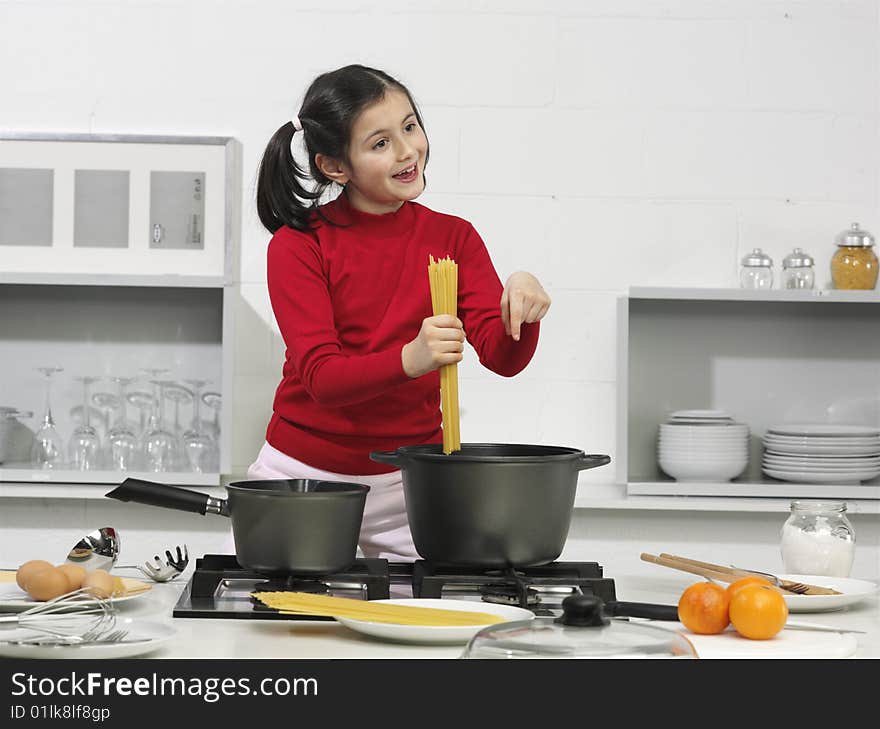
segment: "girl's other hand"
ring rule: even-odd
[[[501,315],[506,333],[519,341],[521,324],[537,322],[544,317],[550,307],[551,299],[535,277],[528,272],[520,271],[512,274],[508,279],[501,298]]]
[[[404,372],[411,378],[415,378],[437,369],[444,365],[458,363],[463,359],[464,339],[463,324],[458,318],[447,314],[429,317],[424,319],[418,336],[402,348],[401,357]]]

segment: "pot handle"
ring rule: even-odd
[[[376,462],[399,466],[402,460],[402,458],[398,455],[397,451],[372,451],[369,455],[370,459]]]
[[[584,454],[579,457],[575,464],[577,471],[594,468],[608,464],[611,460],[610,456],[597,454]]]
[[[117,487],[104,496],[126,502],[131,501],[137,503],[183,511],[205,514],[209,511],[229,516],[228,506],[226,500],[218,499],[207,494],[201,493],[178,487],[132,478],[127,478]]]
[[[631,617],[667,621],[679,621],[677,606],[646,603],[614,601],[609,601],[604,604],[603,612],[608,617]]]

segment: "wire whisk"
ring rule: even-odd
[[[100,597],[92,588],[82,588],[52,599],[24,611],[16,616],[16,623],[21,627],[46,635],[58,637],[72,637],[88,641],[97,640],[114,629],[116,622],[117,609],[111,600]]]

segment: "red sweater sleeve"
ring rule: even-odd
[[[467,340],[474,348],[484,366],[497,374],[507,377],[512,377],[524,369],[531,359],[536,349],[539,335],[539,323],[523,324],[520,333],[520,341],[516,341],[505,332],[500,306],[503,287],[483,241],[472,225],[468,224],[466,235],[456,254],[458,263],[459,283],[458,312],[464,326]]]
[[[299,374],[304,387],[311,398],[321,406],[338,407],[363,402],[377,397],[384,391],[409,379],[403,369],[399,346],[363,355],[347,355],[343,353],[334,321],[332,304],[317,242],[308,234],[282,229],[270,241],[267,258],[267,279],[270,298],[277,322],[288,351],[285,368],[294,367]]]

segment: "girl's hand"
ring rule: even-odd
[[[501,316],[507,334],[512,336],[515,341],[520,340],[520,329],[522,323],[532,323],[541,320],[547,312],[552,301],[536,278],[528,272],[520,271],[512,274],[508,279],[501,298]]]
[[[415,378],[437,369],[444,365],[460,362],[463,358],[464,340],[463,323],[456,317],[446,314],[424,318],[418,337],[402,347],[401,358],[404,371],[410,378]]]

